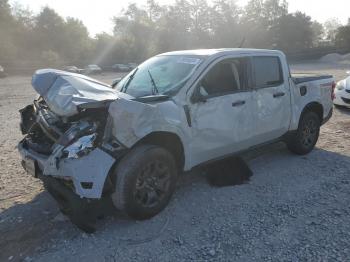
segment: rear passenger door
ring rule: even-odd
[[[280,58],[277,56],[256,56],[252,58],[252,71],[254,87],[255,91],[253,93],[255,104],[255,113],[254,117],[256,126],[255,131],[255,137],[256,143],[263,143],[280,137],[288,131],[291,117],[290,91],[289,88],[288,77],[283,75],[283,70]]]

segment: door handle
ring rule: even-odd
[[[235,107],[243,105],[246,103],[245,101],[241,100],[242,101],[237,101],[232,103],[232,107]]]
[[[276,98],[284,96],[286,94],[283,92],[279,92],[272,95],[274,96],[272,97]]]

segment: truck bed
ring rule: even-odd
[[[296,74],[292,74],[292,78],[295,84],[300,84],[306,82],[320,80],[331,78],[332,80],[333,76],[331,75],[320,75],[316,74],[298,73],[294,73]]]

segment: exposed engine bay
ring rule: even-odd
[[[101,198],[108,173],[118,157],[116,153],[122,151],[120,145],[113,142],[110,135],[105,133],[106,126],[110,125],[108,117],[108,109],[110,102],[117,98],[116,92],[106,85],[84,76],[69,74],[53,70],[40,70],[33,77],[32,85],[39,94],[38,98],[31,104],[20,110],[21,118],[20,129],[25,136],[18,146],[23,159],[22,164],[27,171],[36,177],[40,175],[59,178],[67,185],[72,188],[75,193],[81,197],[90,198]]]
[[[20,110],[21,118],[20,128],[25,138],[17,145],[22,158],[22,165],[26,171],[36,177],[51,177],[63,182],[80,198],[95,199],[100,199],[104,192],[109,192],[113,185],[109,175],[115,164],[122,157],[142,138],[153,131],[153,129],[164,130],[176,119],[182,118],[172,101],[164,101],[154,104],[138,101],[132,96],[116,91],[108,85],[88,77],[57,70],[46,69],[37,71],[32,80],[32,85],[39,95],[32,104]]]
[[[68,184],[72,183],[77,194],[89,198],[100,198],[102,193],[100,189],[103,188],[108,172],[115,161],[113,154],[115,150],[109,147],[104,148],[105,136],[104,132],[108,115],[106,107],[90,109],[86,109],[73,117],[61,117],[51,111],[44,100],[40,96],[33,104],[21,110],[22,120],[21,127],[22,133],[26,135],[19,146],[36,155],[36,162],[33,164],[38,166],[32,170],[33,175],[37,176],[36,172],[42,172],[43,175],[49,175],[65,179]],[[28,160],[22,160],[30,162],[30,155]],[[97,160],[100,165],[95,165]],[[24,166],[28,169],[27,162]]]

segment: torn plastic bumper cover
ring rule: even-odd
[[[48,157],[47,155],[40,154],[30,149],[26,144],[25,140],[23,140],[19,143],[18,148],[23,160],[22,164],[27,171],[33,175],[41,174],[44,176],[50,176],[72,181],[75,189],[75,193],[81,197],[90,198],[101,198],[105,181],[109,171],[116,160],[109,154],[99,148],[93,148],[92,143],[95,138],[95,134],[81,137],[72,144],[66,147],[56,144],[52,154]]]
[[[39,177],[43,182],[45,188],[57,202],[62,213],[68,216],[72,223],[87,233],[93,233],[95,230],[95,223],[96,219],[102,216],[112,215],[115,209],[111,200],[108,196],[104,196],[100,199],[92,200],[91,199],[81,198],[66,186],[62,181],[49,176],[39,175]]]

